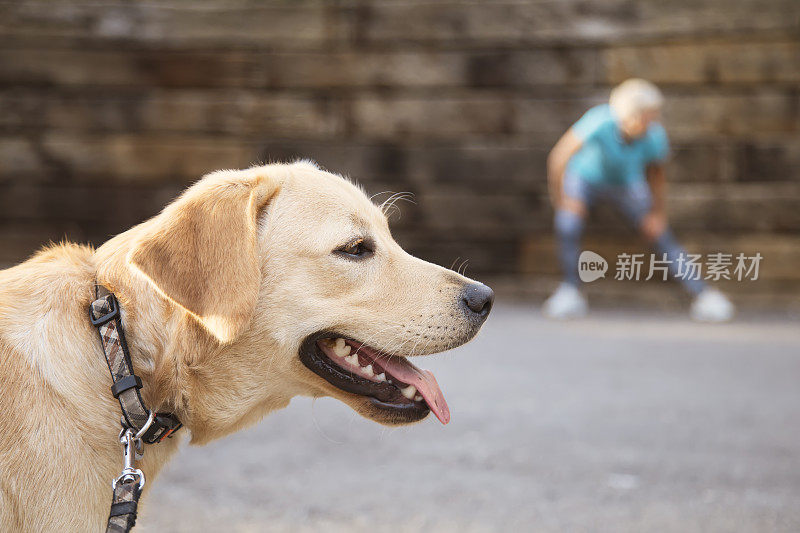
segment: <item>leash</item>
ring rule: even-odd
[[[112,481],[113,497],[106,533],[127,533],[134,526],[137,514],[138,501],[145,483],[145,475],[135,464],[143,455],[143,443],[154,444],[172,436],[182,425],[172,413],[156,413],[146,408],[139,392],[143,385],[141,379],[135,375],[123,328],[120,307],[116,297],[102,285],[96,285],[96,299],[90,304],[90,317],[92,325],[97,328],[103,350],[112,380],[111,393],[119,402],[122,413],[119,440],[123,448],[124,466],[120,475]]]

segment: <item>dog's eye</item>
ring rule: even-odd
[[[359,239],[352,241],[335,251],[350,258],[363,258],[371,255],[373,251],[370,246],[366,243],[364,239]]]

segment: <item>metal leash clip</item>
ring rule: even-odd
[[[124,466],[120,475],[112,481],[112,489],[115,489],[119,482],[126,483],[130,483],[134,482],[138,479],[139,489],[141,490],[145,483],[145,476],[141,469],[135,468],[135,460],[141,459],[143,450],[142,442],[141,438],[136,435],[131,428],[123,428],[119,436],[119,440],[123,447],[123,452]]]

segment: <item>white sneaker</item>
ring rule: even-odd
[[[543,306],[543,311],[546,316],[557,319],[565,319],[581,317],[587,314],[588,308],[587,300],[574,285],[566,283],[562,283],[551,297],[546,300]]]
[[[731,320],[735,310],[734,306],[729,299],[716,289],[708,288],[697,295],[692,303],[690,314],[693,320],[704,322],[725,322]]]

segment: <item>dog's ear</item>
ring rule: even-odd
[[[255,306],[261,281],[260,261],[258,255],[258,222],[260,214],[279,189],[279,181],[266,175],[264,167],[242,171],[225,171],[209,175],[186,191],[182,196],[145,224],[143,234],[134,245],[128,257],[129,264],[146,276],[160,293],[189,312],[220,342],[229,342],[249,323]]]

